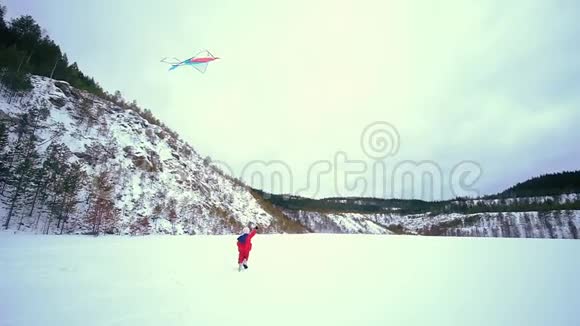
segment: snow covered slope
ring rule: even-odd
[[[0,326],[14,326],[213,325],[390,325],[573,326],[580,325],[580,316],[577,311],[580,300],[580,242],[543,240],[355,235],[256,235],[248,271],[237,272],[234,236],[206,236],[90,237],[72,236],[62,237],[0,233]]]
[[[356,233],[379,234],[393,234],[393,232],[383,225],[377,223],[377,220],[369,217],[369,215],[353,213],[324,213],[304,211],[283,210],[284,214],[291,219],[296,221],[310,230],[322,233]]]
[[[58,222],[51,214],[51,197],[47,196],[40,206],[33,192],[41,186],[29,181],[31,189],[20,189],[23,195],[14,197],[16,211],[9,224],[10,229],[30,230],[40,233],[75,233],[94,232],[96,225],[95,218],[90,223],[88,216],[91,209],[91,202],[99,192],[92,187],[96,176],[106,171],[113,185],[113,190],[110,196],[114,203],[115,217],[107,221],[105,232],[138,234],[161,233],[220,234],[239,231],[241,227],[250,223],[260,225],[266,232],[299,232],[304,229],[290,221],[280,221],[264,211],[244,185],[224,175],[208,164],[190,145],[176,138],[161,127],[149,122],[133,110],[124,109],[115,104],[70,87],[67,83],[54,81],[43,77],[33,77],[34,90],[29,95],[10,103],[8,97],[0,96],[0,109],[4,121],[15,126],[31,108],[47,108],[49,115],[34,132],[39,139],[35,145],[40,159],[36,161],[34,168],[40,167],[50,145],[61,144],[70,152],[69,163],[79,163],[87,175],[80,190],[71,201],[77,201],[72,212],[65,217],[57,215]],[[11,198],[6,198],[0,206],[1,222],[5,222]],[[13,145],[17,137],[13,129],[9,139]],[[35,173],[31,172],[29,177],[25,175],[24,181],[32,180]],[[99,228],[105,222],[99,220]],[[15,193],[18,182],[14,182]]]

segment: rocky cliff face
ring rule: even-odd
[[[434,232],[438,234],[450,236],[504,237],[539,238],[578,239],[580,230],[580,211],[569,211],[534,212],[492,213],[468,215],[441,225],[438,228],[426,230],[426,233]]]

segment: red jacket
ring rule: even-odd
[[[243,252],[248,252],[252,249],[252,245],[251,240],[253,237],[257,232],[254,228],[249,234],[244,234],[237,238],[238,242],[237,240],[238,251]]]

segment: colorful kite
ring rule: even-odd
[[[181,66],[190,66],[194,68],[202,73],[206,73],[205,72],[209,63],[220,58],[214,56],[207,50],[203,50],[199,52],[199,53],[192,57],[183,61],[179,59],[175,58],[170,59],[166,58],[162,59],[161,62],[171,65],[169,71],[173,70]]]

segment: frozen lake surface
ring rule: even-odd
[[[334,235],[256,235],[248,271],[237,272],[235,236],[172,236],[116,237],[44,236],[2,232],[0,236],[0,326],[16,326],[195,325],[540,325],[580,325],[580,240],[566,240],[414,237],[410,236]]]

